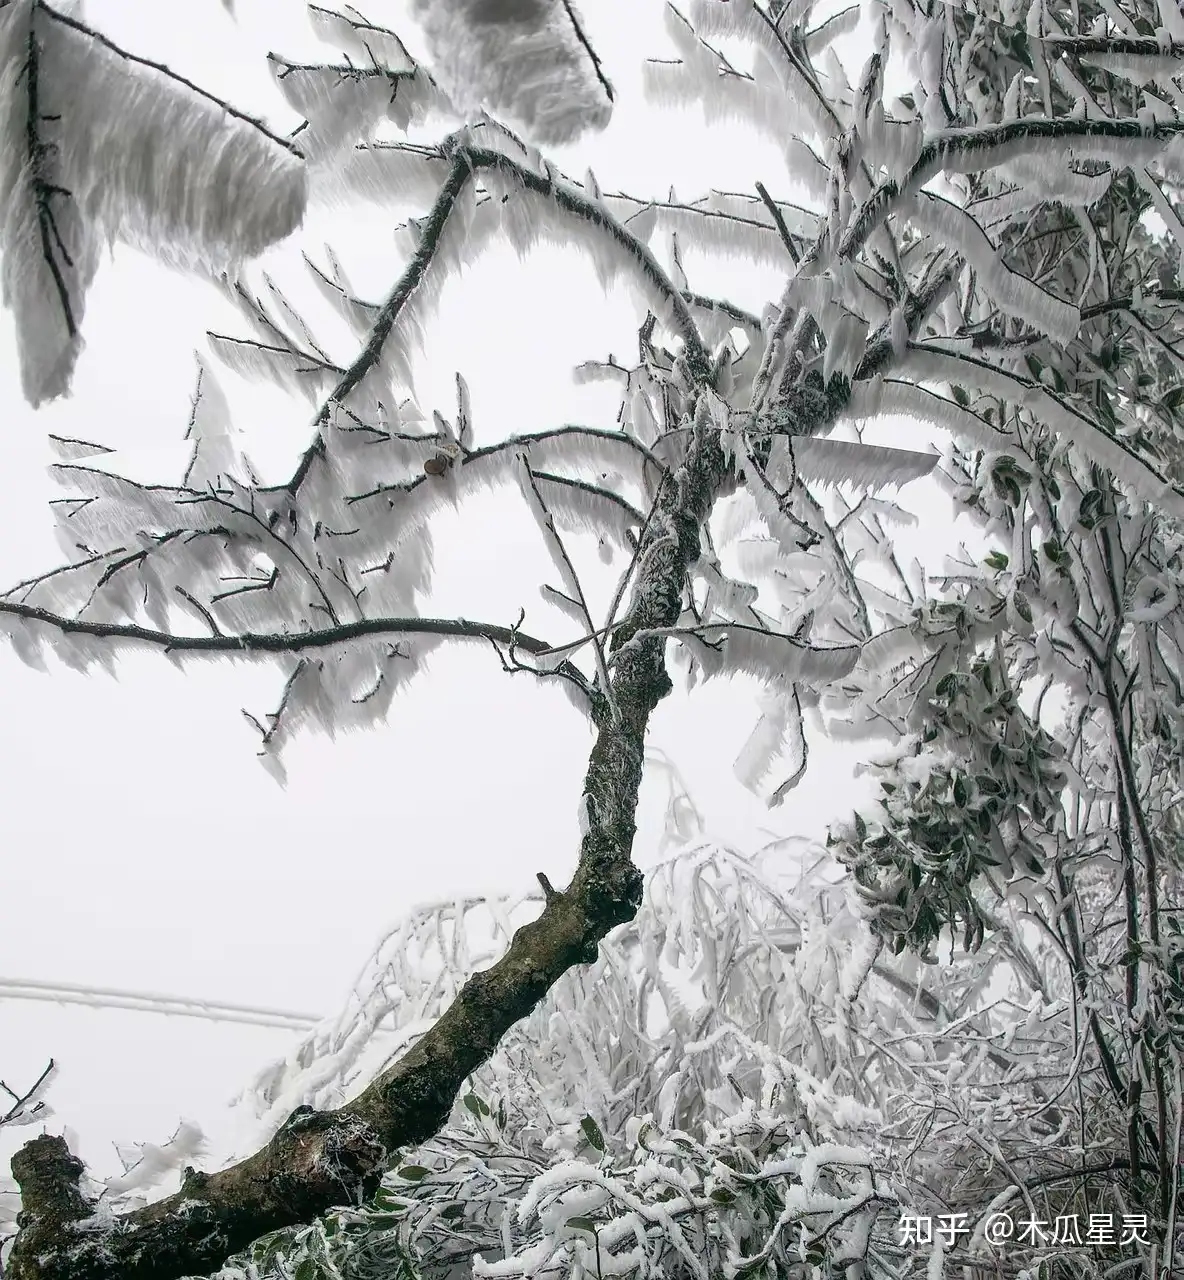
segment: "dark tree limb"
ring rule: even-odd
[[[516,930],[506,953],[490,968],[472,975],[434,1026],[355,1100],[331,1112],[298,1107],[264,1148],[238,1164],[208,1175],[189,1171],[178,1194],[100,1224],[81,1189],[82,1167],[59,1137],[41,1136],[20,1149],[11,1165],[23,1199],[7,1280],[171,1280],[212,1271],[264,1234],[312,1220],[322,1212],[372,1194],[401,1149],[419,1145],[441,1129],[465,1080],[489,1059],[508,1029],[531,1012],[565,971],[595,961],[600,942],[614,927],[632,920],[641,902],[643,876],[631,858],[649,718],[672,687],[665,663],[666,634],[679,623],[685,577],[700,555],[701,531],[719,494],[735,479],[716,431],[694,433],[678,475],[665,471],[640,539],[631,602],[612,639],[611,699],[592,690],[592,715],[597,729],[583,788],[588,821],[574,878],[565,890],[548,895],[540,917]],[[0,601],[0,612],[83,634],[138,640],[158,647],[286,651],[326,642],[301,635],[259,637],[171,637],[141,628],[57,618],[43,610]],[[672,305],[691,376],[700,388],[711,383],[711,363],[682,297],[675,292]],[[896,351],[888,323],[873,335],[853,377],[873,378],[892,364]],[[599,220],[599,210],[549,179],[522,173],[521,180],[578,216]],[[904,306],[910,336],[950,284],[947,275],[930,282]],[[405,629],[489,638],[496,629],[486,625],[416,619],[404,621]],[[833,421],[850,400],[851,382],[836,375],[823,391],[821,416]],[[629,235],[607,222],[663,290],[671,287],[649,252]],[[341,641],[384,624],[375,619],[332,629]],[[499,165],[503,157],[469,152],[474,164]],[[788,435],[802,434],[802,424],[788,419],[776,428]],[[523,636],[506,636],[524,649]]]
[[[539,918],[517,930],[505,955],[489,969],[473,975],[432,1029],[356,1100],[332,1112],[298,1108],[263,1149],[230,1169],[188,1176],[180,1192],[97,1228],[80,1183],[83,1169],[60,1138],[43,1136],[24,1146],[12,1162],[24,1205],[10,1264],[10,1280],[167,1280],[211,1271],[263,1234],[299,1223],[374,1190],[399,1149],[422,1143],[444,1125],[463,1081],[488,1060],[509,1028],[531,1011],[568,968],[595,960],[599,942],[613,927],[632,919],[641,901],[642,876],[631,858],[648,720],[670,688],[662,638],[639,639],[616,662],[610,688],[618,714],[610,715],[608,698],[593,696],[593,715],[598,728],[584,783],[589,823],[575,876],[566,890],[549,897]],[[691,446],[681,484],[666,475],[644,543],[632,603],[616,635],[618,648],[634,634],[668,628],[678,623],[684,575],[699,555],[700,533],[728,467],[713,433]],[[184,638],[188,646],[234,646],[234,637]],[[4,604],[3,611],[43,622],[52,620],[27,606]],[[276,637],[278,649],[301,643],[301,636]],[[106,624],[68,623],[93,635]],[[126,636],[130,628],[105,628]]]
[[[531,1012],[565,971],[596,959],[599,943],[614,927],[632,920],[640,903],[643,877],[631,858],[648,720],[672,686],[665,664],[665,635],[680,618],[683,581],[700,554],[700,531],[731,474],[716,431],[693,437],[678,479],[666,471],[640,542],[632,601],[613,635],[612,701],[592,690],[592,712],[597,732],[583,784],[588,822],[575,875],[565,890],[548,894],[540,917],[516,930],[507,951],[491,968],[472,974],[448,1009],[420,1040],[352,1102],[330,1112],[298,1107],[264,1148],[236,1165],[207,1175],[191,1170],[175,1195],[99,1224],[81,1188],[83,1168],[59,1137],[41,1136],[20,1149],[11,1165],[23,1199],[7,1280],[170,1280],[211,1272],[262,1235],[311,1220],[334,1207],[372,1194],[400,1151],[421,1144],[444,1126],[464,1081],[490,1058],[508,1029]],[[60,619],[28,606],[0,602],[0,612],[87,634],[139,639],[165,648],[242,648],[243,637],[171,637],[134,627]],[[873,377],[892,363],[894,347],[886,326],[870,342],[855,377]],[[406,621],[406,629],[487,636],[498,629],[485,625],[416,619]],[[905,306],[912,332],[949,281],[935,281]],[[301,635],[250,638],[254,648],[284,651],[326,642],[322,632],[317,640]],[[850,383],[836,377],[826,391],[826,412],[837,416],[850,397]],[[701,386],[711,377],[702,346],[696,343],[694,373]],[[363,621],[332,629],[342,639],[369,625]],[[797,423],[787,422],[782,429],[793,436]]]

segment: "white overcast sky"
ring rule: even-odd
[[[578,843],[576,810],[591,731],[560,696],[500,672],[492,653],[438,651],[426,676],[397,698],[382,729],[336,739],[302,737],[287,754],[289,785],[282,790],[255,761],[253,735],[239,709],[269,710],[282,682],[277,668],[200,664],[182,670],[151,654],[124,658],[118,679],[31,670],[0,649],[0,782],[7,857],[0,886],[0,978],[82,983],[324,1013],[334,1011],[376,939],[409,906],[453,893],[524,888],[541,869],[559,884],[571,874]],[[138,478],[179,480],[195,358],[207,327],[242,335],[246,330],[210,288],[119,250],[91,292],[73,397],[33,413],[20,402],[11,324],[0,318],[0,578],[5,586],[61,562],[49,519],[48,432],[96,440],[126,452]],[[603,298],[589,266],[548,249],[521,262],[499,249],[447,289],[418,366],[422,408],[452,413],[454,371],[469,379],[478,434],[487,438],[568,421],[612,423],[614,394],[573,384],[569,370],[583,359],[635,353],[638,317],[620,293]],[[28,1084],[51,1055],[62,1065],[51,1100],[98,1173],[118,1171],[111,1141],[163,1141],[184,1115],[206,1124],[263,1060],[284,1052],[289,1032],[135,1013],[0,999],[0,1079]],[[698,112],[658,112],[640,101],[641,57],[671,55],[657,0],[596,0],[585,5],[587,25],[620,94],[611,128],[553,157],[578,178],[590,164],[604,189],[664,197],[672,183],[687,198],[713,187],[749,191],[758,179],[786,198],[794,194],[777,151],[737,127],[706,126]],[[310,33],[297,0],[238,0],[235,26],[217,0],[88,0],[86,17],[125,48],[163,63],[284,132],[298,124],[272,84],[263,56],[269,48],[295,59],[332,56]],[[807,781],[772,815],[735,783],[731,764],[756,715],[752,690],[723,683],[666,700],[654,718],[651,740],[678,764],[712,831],[741,848],[754,848],[763,831],[817,836],[866,792],[850,778],[855,756],[812,738]],[[532,523],[493,498],[436,536],[437,612],[511,623],[520,604],[538,614],[537,571],[546,568]],[[365,295],[380,298],[399,270],[390,230],[409,210],[315,210],[300,241],[315,256],[328,239]],[[220,375],[257,466],[281,479],[309,438],[309,406]],[[741,262],[688,258],[692,286],[757,310],[782,282]],[[924,517],[905,554],[949,528],[949,506],[917,483],[904,500]],[[663,810],[660,778],[645,788],[638,861],[653,862]],[[300,268],[290,247],[267,264],[298,299]],[[366,15],[403,30],[399,0],[369,0]],[[925,449],[931,435],[916,427],[894,443]],[[0,1142],[5,1162],[25,1129]]]

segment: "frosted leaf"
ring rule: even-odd
[[[520,491],[539,528],[553,564],[560,577],[565,589],[572,598],[581,599],[581,590],[573,566],[557,534],[554,520],[540,491],[525,454],[519,453],[516,462],[516,477]]]
[[[808,755],[799,700],[795,689],[790,685],[775,683],[766,688],[760,703],[760,718],[735,761],[734,772],[741,784],[763,798],[770,807],[777,806],[804,776]],[[775,767],[777,781],[771,789],[761,787]]]
[[[211,352],[231,370],[249,380],[265,380],[304,397],[313,403],[319,403],[340,380],[344,371],[333,365],[288,347],[266,345],[258,342],[209,333],[207,338]]]
[[[1111,470],[1117,478],[1145,498],[1160,505],[1169,514],[1184,516],[1184,495],[1149,462],[1140,457],[1131,446],[1109,434],[1093,421],[1039,385],[979,360],[931,348],[914,347],[910,349],[905,366],[919,378],[955,382],[970,386],[1028,410],[1042,422],[1082,450],[1085,455]]]
[[[263,735],[262,756],[277,760],[294,735],[307,725],[318,728],[333,738],[339,731],[359,729],[381,722],[386,716],[395,692],[416,674],[424,657],[441,642],[443,637],[422,635],[393,637],[371,637],[295,662],[276,708],[262,721],[249,717]]]
[[[234,474],[240,466],[241,458],[233,439],[234,430],[224,392],[199,356],[197,360],[198,374],[186,438],[194,441],[193,452],[182,482],[186,486],[201,489],[218,481],[221,476]]]
[[[843,441],[815,438],[801,438],[794,441],[793,450],[798,472],[803,479],[822,485],[850,484],[856,487],[874,490],[905,484],[928,475],[936,464],[939,455]]]
[[[34,405],[66,393],[79,352],[86,292],[96,273],[100,246],[115,238],[176,263],[210,268],[254,256],[298,227],[305,205],[305,173],[299,156],[252,121],[157,66],[121,50],[73,18],[30,0],[16,0],[0,16],[0,130],[14,142],[0,153],[0,237],[5,302],[15,313],[24,395]],[[217,202],[194,196],[211,189],[221,192]],[[38,120],[30,125],[30,101],[34,102]]]
[[[366,302],[356,297],[351,285],[332,252],[326,247],[329,266],[329,273],[324,271],[305,254],[304,260],[315,285],[319,291],[348,325],[355,338],[362,340],[369,334],[379,310],[378,305]]]
[[[1124,78],[1141,87],[1149,83],[1169,79],[1180,72],[1182,60],[1178,57],[1160,54],[1090,52],[1081,54],[1080,59],[1084,65],[1092,66]]]
[[[841,307],[840,313],[834,322],[826,325],[826,348],[824,356],[823,379],[828,385],[833,374],[838,372],[849,379],[866,347],[868,327],[866,320]]]
[[[1032,157],[1025,156],[998,168],[998,175],[1015,186],[1010,189],[972,202],[967,209],[982,226],[990,227],[1016,214],[1046,203],[1058,203],[1068,206],[1088,208],[1104,197],[1113,180],[1113,172],[1107,168],[1096,174],[1084,174],[1070,167],[1049,173]]]
[[[332,163],[344,148],[372,138],[378,125],[388,119],[401,130],[419,122],[432,111],[449,107],[425,72],[417,68],[397,71],[369,66],[306,66],[294,64],[274,54],[269,54],[269,64],[277,84],[290,106],[306,117],[308,124],[299,134],[301,148],[311,163]]]
[[[1080,330],[1081,318],[1077,307],[1059,298],[1029,279],[1010,269],[971,214],[949,201],[927,192],[919,192],[909,211],[910,220],[941,242],[953,246],[978,274],[979,286],[1005,313],[1023,320],[1039,332],[1047,333],[1053,341],[1063,345],[1070,343]]]
[[[766,683],[784,680],[818,684],[840,679],[852,670],[859,659],[859,646],[812,647],[781,633],[766,631],[750,626],[727,624],[709,624],[695,628],[696,636],[705,643],[720,645],[722,656],[721,670],[746,674]]]
[[[352,62],[368,68],[396,72],[412,70],[415,64],[404,43],[394,31],[365,19],[351,6],[343,6],[348,12],[340,11],[315,3],[308,3],[308,11],[311,27],[319,38],[345,51]]]
[[[898,626],[885,631],[863,644],[858,667],[871,673],[888,672],[907,661],[918,661],[924,657],[924,646],[909,626]]]
[[[73,438],[59,436],[50,433],[48,439],[59,461],[64,462],[71,462],[94,456],[113,452],[107,446]]]
[[[17,0],[0,13],[0,127],[10,142],[0,149],[0,271],[5,305],[14,312],[23,395],[33,406],[66,393],[82,345],[81,328],[87,292],[98,268],[101,234],[83,216],[76,200],[53,196],[50,189],[66,185],[60,180],[61,158],[48,148],[34,157],[16,140],[37,135],[27,129],[29,89],[46,81],[49,89],[54,81],[43,58],[29,59],[29,50],[42,50],[33,33],[45,23],[34,0]]]
[[[467,449],[472,447],[473,440],[471,395],[467,383],[459,371],[455,375],[457,395],[457,424],[458,440],[461,447]]]
[[[1132,604],[1125,614],[1130,621],[1144,623],[1155,623],[1163,621],[1179,606],[1179,595],[1177,585],[1166,575],[1148,574],[1141,579],[1135,587]]]
[[[791,493],[780,491],[768,474],[763,478],[758,474],[748,475],[746,468],[745,477],[747,491],[760,518],[785,553],[792,554],[816,541],[818,536],[809,525],[794,514]]]
[[[733,3],[725,6],[706,0],[692,0],[690,10],[695,31],[706,36],[736,37],[754,48],[758,85],[772,112],[768,122],[774,139],[789,134],[826,139],[833,135],[834,119],[830,112],[831,104],[824,102],[805,74],[799,61],[789,55],[773,24],[752,3]],[[695,79],[709,91],[705,96],[705,107],[711,111],[713,103],[726,101],[732,93],[741,100],[750,83],[736,76],[728,76],[714,84],[703,75],[708,69],[714,73],[717,59],[709,62],[702,60],[694,67]],[[781,131],[776,130],[776,103],[781,107]]]
[[[33,669],[42,672],[48,671],[43,651],[47,644],[48,636],[45,630],[34,624],[26,624],[23,619],[16,619],[9,616],[0,619],[3,634],[11,644],[16,655],[21,662]]]
[[[623,433],[571,427],[517,437],[510,437],[498,446],[461,458],[440,477],[424,477],[388,490],[378,489],[350,505],[354,519],[375,520],[372,512],[383,511],[383,536],[390,554],[398,553],[412,539],[419,536],[433,514],[462,502],[475,491],[517,480],[520,474],[517,454],[525,454],[540,495],[545,495],[547,507],[554,500],[561,524],[580,530],[615,531],[626,546],[628,528],[637,521],[630,509],[586,483],[567,483],[553,472],[594,469],[599,473],[613,470],[638,475],[645,457]]]
[[[899,379],[877,379],[870,382],[856,383],[840,421],[867,422],[883,415],[902,415],[911,417],[949,432],[957,438],[989,448],[1005,448],[1012,443],[1012,437],[957,402],[913,382]]]
[[[586,627],[586,619],[583,607],[579,602],[569,597],[548,584],[544,583],[540,587],[540,593],[543,599],[563,613],[569,620],[574,622],[582,628]]]
[[[717,560],[708,556],[703,556],[692,571],[707,584],[707,590],[702,612],[707,619],[714,621],[739,621],[750,622],[754,620],[752,609],[759,595],[758,588],[751,583],[734,580],[723,573]]]
[[[630,198],[607,195],[601,200],[608,210],[625,219],[626,225],[644,240],[648,240],[655,227],[669,233],[675,232],[698,248],[780,268],[786,264],[786,251],[767,209],[758,197],[713,191],[703,198],[688,204],[658,201],[645,204]],[[777,202],[778,210],[791,234],[811,239],[816,232],[818,217],[811,211],[787,202]],[[634,225],[643,215],[645,226],[636,231]]]
[[[334,159],[331,180],[313,187],[313,198],[328,205],[340,204],[346,196],[384,207],[401,204],[427,205],[437,194],[449,169],[449,164],[436,149],[399,143],[372,142],[355,146]]]
[[[567,143],[589,129],[601,129],[609,122],[613,92],[584,34],[572,3],[552,4],[544,0],[415,0],[412,8],[428,39],[434,75],[463,114],[471,115],[483,107],[504,118],[540,146]]]
[[[644,517],[615,493],[616,485],[601,487],[587,482],[551,476],[545,473],[535,473],[535,484],[558,528],[567,531],[590,534],[604,539],[609,537],[626,552],[632,549],[629,534],[640,530]]]

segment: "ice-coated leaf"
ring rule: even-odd
[[[15,314],[23,393],[32,405],[66,394],[81,347],[86,294],[97,270],[101,246],[115,238],[182,265],[216,269],[259,253],[300,225],[305,203],[305,166],[296,151],[242,114],[158,66],[121,49],[73,17],[33,0],[15,0],[0,10],[0,213],[0,249],[4,302]]]
[[[414,0],[413,11],[428,39],[433,74],[463,114],[470,115],[482,107],[503,118],[538,145],[556,145],[608,124],[614,93],[570,0],[425,0]]]
[[[230,369],[247,379],[269,380],[277,385],[317,402],[340,381],[344,370],[284,346],[274,346],[209,332],[207,339],[212,353]]]
[[[392,70],[385,67],[341,65],[299,65],[270,53],[268,62],[281,91],[291,107],[306,117],[307,125],[299,134],[301,149],[312,163],[331,164],[344,148],[371,139],[382,121],[388,120],[401,130],[420,122],[429,112],[448,105],[423,69]]]
[[[336,205],[346,197],[352,197],[383,206],[426,205],[438,192],[450,165],[435,149],[407,144],[378,141],[354,146],[334,159],[331,180],[319,185],[313,192],[314,200]]]
[[[851,442],[814,438],[802,438],[794,440],[793,449],[799,475],[805,480],[824,485],[849,484],[858,488],[873,490],[905,484],[930,474],[940,455]]]
[[[59,436],[51,433],[48,438],[58,460],[65,463],[77,461],[89,457],[112,452],[108,446],[73,438]]]
[[[1085,455],[1111,470],[1117,479],[1173,515],[1184,516],[1184,493],[1126,441],[1110,433],[1085,414],[1039,384],[978,359],[935,348],[914,346],[910,350],[906,366],[920,378],[962,383],[1029,410],[1042,422],[1080,449]]]
[[[770,807],[777,806],[804,776],[808,755],[800,703],[793,685],[773,684],[766,689],[760,702],[760,718],[735,761],[734,772],[741,784],[763,798]],[[776,781],[772,787],[763,785],[775,768]]]
[[[365,339],[373,326],[379,307],[356,297],[349,281],[332,251],[326,246],[329,272],[324,271],[305,254],[304,260],[315,286],[345,321],[358,340]]]
[[[311,28],[320,39],[343,50],[352,64],[394,72],[411,70],[415,64],[404,43],[394,31],[362,15],[355,6],[347,5],[336,8],[316,3],[308,3],[308,11]]]
[[[234,441],[234,430],[225,394],[211,372],[198,355],[198,374],[186,436],[194,442],[192,455],[183,479],[183,485],[198,489],[217,484],[222,477],[236,474],[242,460]]]
[[[1012,437],[953,399],[935,392],[912,381],[887,378],[856,383],[842,417],[846,420],[867,422],[881,415],[897,414],[918,420],[949,432],[957,438],[993,449],[1004,449],[1012,442]]]
[[[574,567],[557,533],[554,519],[541,492],[540,487],[524,453],[518,453],[516,465],[516,477],[520,491],[541,533],[554,567],[559,574],[565,590],[571,598],[581,599],[581,591]]]
[[[1057,297],[1020,273],[1010,268],[971,213],[948,200],[928,192],[918,192],[909,211],[910,220],[943,243],[952,245],[975,270],[982,290],[1005,314],[1017,317],[1062,345],[1069,343],[1077,334],[1082,321],[1077,306]]]
[[[785,680],[793,682],[800,681],[814,685],[840,679],[853,669],[859,658],[859,646],[814,647],[785,634],[737,624],[708,624],[694,629],[701,641],[722,646],[722,671],[740,672],[765,682]]]

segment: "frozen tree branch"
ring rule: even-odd
[[[366,636],[422,635],[491,640],[504,644],[513,644],[525,653],[545,655],[555,652],[554,646],[512,628],[462,619],[400,618],[367,618],[319,629],[287,634],[221,634],[217,629],[209,636],[189,636],[128,624],[108,623],[61,616],[44,609],[12,601],[0,600],[0,616],[23,620],[65,635],[122,642],[129,647],[145,647],[169,654],[232,653],[246,657],[299,653],[342,646]],[[202,614],[212,623],[205,609]]]
[[[1050,144],[1059,144],[1066,159],[1071,155],[1122,155],[1125,147],[1131,155],[1156,156],[1184,129],[1184,123],[1169,120],[1115,119],[1078,120],[1029,118],[990,126],[946,130],[928,138],[903,179],[885,178],[861,206],[837,245],[838,257],[847,259],[859,251],[882,222],[940,172],[980,172],[1024,156],[1044,153],[1051,164]]]
[[[0,602],[0,622],[27,651],[49,638],[68,660],[110,643],[184,653],[296,657],[281,704],[295,715],[317,652],[363,653],[366,639],[434,636],[490,643],[506,670],[557,674],[579,685],[596,730],[582,788],[579,866],[561,892],[541,873],[543,908],[491,967],[471,975],[437,1023],[351,1102],[327,1111],[298,1106],[256,1155],[211,1175],[188,1171],[180,1194],[119,1215],[96,1213],[77,1162],[58,1138],[37,1138],[13,1162],[25,1204],[11,1280],[164,1280],[213,1269],[258,1237],[368,1196],[401,1150],[435,1135],[468,1078],[564,973],[593,961],[606,934],[635,915],[642,878],[631,856],[648,724],[672,685],[666,650],[682,645],[696,673],[743,672],[769,695],[740,772],[757,781],[788,758],[775,804],[805,766],[800,683],[821,711],[907,731],[957,685],[959,659],[1003,634],[1017,647],[1036,625],[1033,605],[1078,621],[1022,653],[1025,672],[1054,662],[1110,715],[1112,776],[1089,772],[1084,717],[1075,767],[1111,798],[1125,919],[1122,998],[1087,1004],[1089,934],[1066,939],[1073,991],[1126,1124],[1134,1171],[1144,1148],[1166,1169],[1168,1088],[1138,1014],[1150,948],[1159,941],[1160,832],[1151,805],[1176,741],[1181,647],[1171,619],[1179,604],[1165,536],[1147,553],[1149,516],[1111,534],[1121,506],[1098,461],[1166,512],[1184,512],[1174,427],[1180,389],[1164,381],[1179,366],[1178,297],[1149,287],[1140,219],[1148,200],[1172,213],[1170,191],[1142,165],[1177,166],[1179,125],[1164,100],[1145,106],[1115,90],[1105,117],[1088,67],[1176,56],[1166,23],[1157,38],[1038,35],[1045,10],[998,55],[977,39],[978,15],[885,4],[877,49],[854,91],[840,65],[818,74],[809,60],[849,17],[805,31],[811,6],[701,5],[702,20],[761,47],[751,75],[677,16],[678,72],[796,142],[791,156],[821,210],[719,191],[692,206],[603,195],[591,174],[580,188],[494,121],[394,156],[442,187],[425,219],[412,225],[410,260],[381,307],[359,303],[333,261],[318,282],[366,341],[347,369],[330,362],[273,289],[289,337],[255,299],[240,297],[257,338],[234,348],[324,399],[313,439],[288,485],[269,489],[231,479],[206,491],[138,486],[74,466],[58,474],[92,488],[62,520],[83,558],[70,571],[27,582],[21,601]],[[458,209],[523,252],[544,235],[582,242],[605,280],[626,272],[647,306],[637,370],[606,366],[626,383],[618,432],[570,425],[473,449],[462,387],[456,428],[435,412],[436,433],[399,432],[362,393],[403,360],[430,270],[452,263]],[[548,645],[513,626],[401,616],[426,577],[423,529],[434,512],[509,474],[515,456],[562,583],[549,596],[583,632],[568,644]],[[986,511],[1011,548],[959,577],[967,597],[936,602],[894,559],[872,500],[834,525],[802,481],[889,485],[927,473],[934,457],[822,439],[837,421],[902,410],[990,446],[963,476],[957,451],[942,460],[961,503]],[[654,226],[794,270],[770,322],[690,290],[676,249],[668,272],[646,246]],[[895,884],[861,883],[886,921],[895,909],[927,943],[965,907],[968,949],[982,938],[984,914],[940,861],[970,784],[960,777],[900,884],[935,896],[906,912]],[[1025,812],[960,837],[963,862],[987,844],[997,865],[1043,874],[1026,831],[1045,807],[1061,813],[1049,736],[1031,731]],[[629,557],[603,628],[596,629],[558,520],[610,531]],[[739,487],[775,537],[751,540],[778,597],[724,574],[710,522],[719,500]],[[542,0],[442,0],[434,40],[459,16],[491,27],[461,50],[498,49],[515,23],[533,36],[571,10]],[[915,23],[919,84],[896,107],[881,102],[888,33]],[[207,634],[186,637],[118,619],[154,614],[131,590],[141,580],[170,602],[181,599]],[[277,64],[291,93],[301,79],[359,89],[340,69]],[[204,590],[161,575],[190,539]],[[877,559],[897,572],[907,602],[860,576]],[[1025,191],[1024,163],[1056,167],[1063,185]],[[1091,459],[1092,481],[1074,481],[1061,436]],[[985,788],[1012,758],[1003,749],[970,775]],[[40,606],[72,590],[86,597],[72,618]],[[395,37],[341,18],[368,51]],[[615,493],[609,476],[621,459],[640,500]],[[751,358],[726,340],[731,320],[753,335]],[[592,644],[597,680],[563,660]],[[960,711],[959,725],[1011,716],[1015,699],[985,715]],[[939,195],[922,189],[938,172],[967,175]],[[561,474],[550,460],[594,469],[605,483]],[[1061,882],[1056,929],[1078,929]],[[311,689],[305,707],[340,696],[344,683]],[[1064,484],[1050,502],[1036,492],[1055,467]],[[1152,752],[1129,750],[1136,733],[1162,735]],[[1078,158],[1111,163],[1104,176],[1071,167]],[[1150,922],[1140,923],[1137,876],[1144,877]],[[1047,102],[1044,118],[1023,114],[1036,90]],[[986,1053],[1000,1070],[1015,1058],[1010,1046]],[[52,174],[33,199],[53,208]],[[1012,1158],[991,1142],[986,1154],[1007,1170]],[[1125,1087],[1145,1080],[1153,1110]],[[974,26],[960,61],[949,44]],[[1011,456],[1034,441],[1029,471]],[[120,543],[97,554],[86,539]]]
[[[9,142],[0,158],[0,200],[6,212],[0,235],[5,302],[15,317],[23,391],[32,405],[66,394],[81,347],[86,296],[98,269],[101,245],[116,239],[134,242],[171,260],[220,266],[255,255],[293,230],[302,220],[306,194],[302,155],[294,145],[162,65],[127,52],[87,25],[36,0],[16,0],[0,9],[0,63],[6,79],[0,98],[0,126]],[[216,182],[222,194],[216,205],[192,199],[193,192]]]

